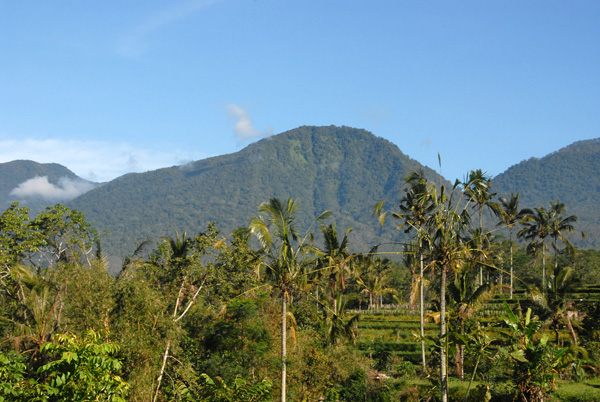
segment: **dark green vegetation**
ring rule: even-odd
[[[187,165],[162,169],[141,174],[126,175],[75,199],[68,205],[83,212],[100,232],[110,231],[104,241],[107,249],[123,256],[143,239],[170,235],[174,227],[194,233],[213,220],[226,233],[247,222],[256,214],[256,206],[273,195],[282,198],[293,197],[300,202],[299,223],[306,227],[318,213],[328,209],[334,214],[339,227],[353,226],[352,241],[358,245],[364,245],[366,249],[381,240],[380,229],[373,226],[369,205],[380,199],[400,199],[403,175],[421,166],[417,162],[404,155],[396,146],[363,130],[334,126],[328,127],[303,127],[259,141],[236,153],[202,160]],[[431,178],[438,177],[432,170],[426,170]],[[392,237],[388,230],[387,239]]]
[[[11,193],[16,187],[25,182],[36,177],[46,177],[49,184],[58,185],[61,179],[65,179],[89,184],[89,188],[93,186],[93,183],[84,181],[64,166],[55,163],[43,164],[31,161],[19,160],[10,162],[4,163],[0,163],[0,208],[5,209],[9,207],[12,202],[20,202],[23,206],[27,206],[33,213],[37,213],[46,207],[54,204],[56,200],[49,199],[38,195],[34,196],[18,196]],[[68,199],[74,198],[71,195]],[[64,198],[59,201],[67,200]]]
[[[599,252],[576,249],[571,243],[579,221],[558,201],[527,209],[516,206],[515,220],[509,218],[509,202],[494,195],[492,180],[477,169],[453,186],[417,169],[400,178],[394,202],[363,205],[375,234],[379,223],[392,228],[390,236],[409,240],[366,252],[353,242],[354,231],[340,225],[335,214],[315,209],[303,214],[301,204],[292,199],[271,198],[254,206],[252,216],[227,233],[211,222],[195,233],[174,228],[168,237],[130,249],[118,275],[111,277],[98,234],[79,211],[58,204],[30,217],[27,209],[14,203],[0,215],[0,400],[13,401],[317,401],[576,401],[600,401],[600,307]],[[512,225],[512,238],[499,236],[494,229]]]
[[[294,197],[301,205],[299,220],[305,226],[322,210],[331,210],[340,227],[351,227],[355,229],[350,235],[354,246],[365,251],[376,244],[402,239],[387,228],[372,227],[369,210],[363,206],[382,200],[399,200],[402,177],[422,165],[402,153],[397,146],[361,129],[331,127],[302,127],[262,140],[236,153],[207,159],[185,165],[138,174],[125,175],[75,199],[67,205],[83,212],[100,233],[109,232],[102,240],[107,253],[125,257],[139,242],[149,238],[156,240],[171,233],[173,227],[195,233],[212,220],[226,233],[251,219],[258,204],[269,196]],[[600,143],[596,140],[579,142],[540,159],[530,159],[512,167],[495,178],[493,191],[506,198],[512,193],[522,193],[521,206],[531,208],[547,204],[548,200],[560,200],[569,206],[569,211],[580,219],[578,228],[589,234],[585,240],[580,237],[572,239],[578,247],[599,248],[596,242],[600,237],[600,210],[595,200],[599,198],[600,187],[596,182],[600,176]],[[17,185],[35,176],[48,176],[50,183],[56,184],[60,177],[76,178],[66,168],[23,161],[0,164],[0,199],[6,209],[12,201],[20,201],[35,212],[56,202],[40,199],[17,199],[8,195]],[[438,177],[433,171],[425,169],[431,179]],[[483,217],[489,227],[491,221],[487,212]]]
[[[506,171],[494,178],[494,190],[505,197],[511,193],[522,193],[521,206],[529,208],[547,204],[548,200],[560,200],[569,206],[569,212],[579,217],[578,229],[588,233],[588,239],[577,242],[579,246],[600,249],[600,205],[597,201],[600,188],[600,139],[593,139],[574,143],[540,159],[532,158],[511,167]]]

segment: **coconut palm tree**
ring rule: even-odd
[[[517,237],[522,238],[530,242],[527,247],[527,251],[533,254],[540,253],[542,261],[542,288],[545,293],[546,286],[546,274],[545,251],[546,244],[545,243],[546,238],[550,235],[550,215],[544,207],[538,207],[533,210],[529,209],[524,209],[522,212],[523,217],[520,222],[525,227],[518,232]]]
[[[363,291],[369,295],[369,308],[374,309],[381,306],[380,298],[386,294],[395,293],[394,289],[388,287],[388,274],[393,265],[391,260],[376,255],[376,247],[367,255],[363,255],[357,259],[355,273],[357,283],[363,287]]]
[[[317,258],[316,263],[316,269],[319,277],[327,277],[327,287],[329,290],[329,297],[333,304],[333,310],[337,312],[337,295],[344,291],[347,278],[352,275],[353,266],[353,259],[357,256],[349,253],[348,248],[349,241],[348,236],[351,232],[353,228],[348,228],[340,242],[335,225],[329,224],[320,227],[324,242],[324,247],[321,249],[316,247],[312,249]]]
[[[425,373],[426,369],[425,336],[424,303],[424,249],[427,245],[424,242],[426,238],[424,231],[425,229],[425,223],[429,217],[435,210],[435,206],[432,196],[432,188],[435,188],[426,178],[423,170],[417,170],[408,174],[404,181],[407,186],[404,190],[405,193],[399,204],[400,213],[392,213],[392,217],[403,221],[402,225],[405,233],[409,233],[413,230],[417,232],[416,247],[420,267],[419,282],[420,323],[422,366]],[[381,211],[383,203],[379,203],[374,208],[376,216],[378,217],[380,224],[384,225],[386,214]]]
[[[472,264],[459,264],[455,271],[454,280],[449,284],[448,288],[450,308],[450,316],[455,324],[455,331],[461,336],[465,336],[466,324],[474,315],[484,307],[486,302],[493,296],[493,290],[489,284],[479,285],[472,277]],[[457,344],[456,368],[459,379],[464,381],[464,344]]]
[[[295,228],[295,217],[298,210],[298,203],[290,198],[285,203],[275,197],[259,206],[258,210],[261,215],[252,219],[249,226],[250,232],[258,239],[267,255],[267,259],[264,262],[267,276],[281,293],[281,362],[282,366],[281,373],[281,401],[286,402],[287,350],[287,301],[297,282],[301,280],[304,273],[301,262],[302,255],[307,249],[308,241],[311,237],[308,231],[302,238]],[[328,210],[319,216],[316,221],[320,221],[329,215]]]
[[[570,242],[565,236],[564,234],[573,232],[574,228],[573,223],[577,222],[578,218],[573,215],[567,217],[563,217],[563,214],[566,210],[566,205],[559,200],[555,202],[550,202],[551,207],[549,213],[549,225],[550,229],[549,234],[552,240],[552,245],[554,252],[554,278],[556,278],[558,271],[558,255],[559,253],[558,244],[559,239],[567,248],[572,249],[573,247]]]
[[[480,236],[484,236],[483,227],[483,208],[488,207],[493,211],[497,209],[497,205],[491,201],[496,194],[491,192],[491,184],[492,180],[490,176],[485,173],[480,169],[470,171],[462,185],[464,186],[464,191],[469,202],[473,204],[473,208],[477,208],[478,216],[478,224]],[[480,256],[480,261],[479,284],[483,286],[483,265],[482,256]],[[479,249],[482,250],[483,239],[479,237]]]
[[[429,245],[427,259],[429,266],[440,275],[439,308],[440,317],[439,322],[440,374],[440,380],[441,402],[448,402],[447,361],[447,349],[446,298],[447,278],[450,273],[459,269],[461,265],[468,261],[472,260],[472,251],[466,234],[470,221],[470,216],[466,210],[459,211],[458,203],[454,204],[454,195],[460,183],[457,181],[448,195],[444,186],[440,186],[439,191],[434,188],[431,194],[435,206],[435,210],[425,223],[427,229],[423,232]]]
[[[520,193],[515,194],[511,192],[511,196],[508,198],[503,197],[499,198],[501,208],[494,209],[494,211],[499,219],[498,225],[509,227],[510,258],[510,298],[513,299],[513,274],[514,270],[513,261],[513,230],[515,226],[523,217],[523,210],[519,210],[519,205]]]

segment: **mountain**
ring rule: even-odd
[[[579,220],[576,224],[576,230],[586,232],[588,236],[583,240],[579,234],[568,237],[580,247],[599,249],[600,242],[600,138],[576,142],[542,158],[532,158],[513,166],[493,179],[493,189],[500,196],[507,196],[513,193],[521,193],[520,206],[530,208],[543,206],[548,210],[551,201],[560,200],[567,205],[566,215],[577,215]]]
[[[0,207],[4,212],[12,202],[18,201],[21,205],[29,208],[31,217],[35,215],[47,206],[68,201],[93,188],[98,184],[83,179],[62,165],[54,163],[43,164],[27,160],[18,160],[0,164]]]
[[[379,228],[370,208],[381,199],[397,203],[402,195],[403,178],[410,171],[422,168],[431,179],[439,180],[439,176],[402,153],[397,146],[364,130],[331,126],[327,127],[302,127],[258,141],[236,153],[205,159],[182,166],[176,166],[138,174],[125,175],[78,197],[69,203],[70,207],[80,210],[99,232],[110,231],[103,242],[105,250],[122,256],[131,254],[138,243],[148,238],[158,239],[162,236],[173,236],[175,231],[187,231],[188,235],[194,235],[203,230],[213,220],[225,235],[238,227],[246,226],[257,211],[258,205],[272,197],[284,199],[291,197],[298,199],[300,206],[297,227],[305,231],[317,215],[326,210],[331,210],[338,230],[343,233],[348,226],[353,228],[350,239],[357,251],[367,251],[372,245],[398,238],[398,231],[392,228]]]

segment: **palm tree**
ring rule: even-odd
[[[513,274],[514,270],[513,263],[513,227],[519,222],[523,216],[523,211],[519,209],[520,192],[516,194],[512,193],[509,199],[503,197],[499,198],[501,208],[496,209],[495,212],[500,220],[498,225],[503,225],[509,228],[510,258],[510,298],[513,299]]]
[[[470,222],[470,217],[467,211],[458,212],[458,204],[454,204],[453,200],[455,191],[460,183],[457,180],[448,197],[446,193],[445,186],[441,186],[439,190],[433,189],[431,195],[435,205],[435,211],[427,220],[425,224],[428,229],[424,231],[429,249],[428,261],[431,267],[440,273],[440,289],[439,296],[440,304],[439,337],[440,359],[440,379],[441,401],[448,402],[447,364],[446,360],[448,344],[446,318],[446,297],[447,277],[449,273],[458,269],[466,261],[471,260],[471,252],[465,232]]]
[[[264,263],[266,267],[268,276],[281,293],[281,315],[282,319],[281,338],[281,401],[285,402],[286,398],[287,350],[287,300],[298,281],[302,279],[303,270],[301,264],[302,253],[307,249],[307,240],[310,236],[308,231],[302,238],[298,233],[295,226],[295,216],[298,209],[296,201],[290,198],[285,203],[275,197],[259,206],[258,211],[262,214],[252,219],[249,226],[250,232],[255,235],[269,257]],[[326,211],[318,217],[317,221],[324,219],[330,213]]]
[[[422,364],[423,371],[426,372],[425,334],[424,305],[424,265],[423,248],[427,245],[424,243],[425,233],[425,223],[429,217],[435,210],[435,206],[432,196],[432,186],[421,169],[408,174],[404,181],[408,186],[405,190],[404,196],[401,200],[399,205],[400,213],[392,213],[392,217],[403,220],[404,232],[408,233],[413,230],[417,231],[417,250],[420,267],[419,284],[420,324]],[[381,213],[382,203],[378,203],[375,207],[375,212],[381,224],[385,223],[386,213]]]
[[[476,169],[469,172],[463,184],[465,193],[469,201],[473,203],[473,208],[477,208],[478,214],[478,224],[480,236],[482,236],[483,236],[483,223],[482,218],[483,210],[486,206],[493,210],[497,210],[497,204],[490,202],[496,194],[491,192],[491,184],[492,180],[490,176],[485,173],[480,169]],[[483,285],[483,267],[482,256],[480,256],[480,271],[479,276],[480,285]],[[480,237],[478,246],[481,251],[482,249],[483,239]]]
[[[566,210],[566,205],[558,200],[555,202],[550,203],[551,207],[549,213],[550,218],[549,223],[550,230],[549,234],[552,239],[552,244],[554,251],[554,278],[556,278],[558,271],[558,241],[560,240],[566,247],[571,249],[573,247],[568,239],[563,235],[566,233],[571,233],[575,230],[573,224],[579,219],[573,215],[566,217],[561,216]]]
[[[389,259],[376,256],[376,247],[367,255],[363,255],[358,259],[355,273],[357,283],[363,287],[365,292],[369,295],[369,308],[372,309],[382,306],[379,300],[384,294],[394,293],[395,291],[387,286],[389,269],[394,265]]]
[[[428,215],[431,214],[435,207],[430,194],[431,187],[428,183],[423,171],[410,173],[404,181],[410,186],[405,192],[405,195],[401,201],[399,207],[405,222],[406,229],[405,234],[414,228],[422,228]],[[418,243],[417,250],[419,258],[420,273],[419,276],[419,295],[420,317],[421,353],[423,371],[426,372],[425,336],[424,307],[424,269],[423,246],[423,236],[418,234]]]
[[[326,226],[322,225],[320,228],[323,236],[324,244],[324,249],[312,248],[317,258],[316,266],[319,276],[323,275],[327,277],[327,286],[329,290],[330,299],[333,303],[333,310],[337,312],[337,294],[344,291],[347,277],[352,274],[352,261],[356,256],[348,252],[348,236],[352,230],[352,228],[347,229],[340,243],[337,232],[335,225],[331,224]]]
[[[517,235],[520,239],[522,237],[530,242],[527,248],[528,252],[534,254],[541,253],[542,261],[542,288],[545,293],[546,286],[545,246],[545,239],[550,235],[550,215],[544,207],[538,207],[533,210],[529,209],[522,210],[523,218],[520,220],[524,228],[519,231]]]
[[[560,342],[559,332],[561,323],[564,323],[569,331],[573,345],[577,345],[577,337],[573,327],[569,312],[574,310],[574,303],[571,296],[578,288],[581,284],[581,281],[572,267],[563,267],[554,276],[552,284],[544,295],[535,285],[526,286],[532,302],[537,308],[538,315],[544,319],[548,325],[554,329],[557,346]]]
[[[455,322],[456,330],[460,336],[465,336],[465,325],[485,304],[493,295],[493,290],[489,284],[480,285],[473,281],[471,274],[472,269],[467,264],[462,266],[459,263],[459,268],[455,270],[454,280],[448,285],[448,292],[450,296],[451,310],[451,316]],[[457,375],[460,380],[464,380],[464,344],[457,344],[457,354],[456,361]]]

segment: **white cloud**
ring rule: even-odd
[[[180,164],[184,161],[203,159],[209,155],[193,153],[188,150],[158,148],[154,149],[135,147],[126,143],[112,143],[97,141],[77,141],[24,139],[20,140],[4,140],[0,138],[0,163],[16,160],[31,160],[41,163],[58,163],[66,167],[82,178],[89,180],[102,182],[111,180],[126,173],[147,171]]]
[[[233,103],[227,106],[227,113],[234,123],[234,130],[239,144],[250,140],[269,136],[273,134],[273,129],[269,128],[262,132],[259,131],[254,128],[252,120],[246,110]]]
[[[67,177],[60,178],[57,184],[50,183],[47,176],[36,176],[20,184],[10,192],[10,195],[21,199],[25,198],[38,197],[53,201],[61,201],[70,200],[94,188],[95,184],[83,180],[71,179]]]

